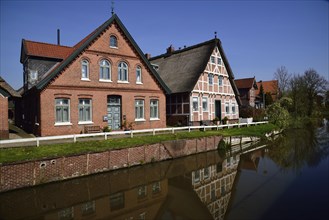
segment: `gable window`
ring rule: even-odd
[[[120,62],[118,66],[118,81],[124,82],[128,82],[128,65],[124,62]]]
[[[55,123],[66,123],[70,122],[70,101],[69,99],[61,98],[56,98],[55,101]]]
[[[198,97],[193,97],[193,111],[198,111]]]
[[[117,38],[113,35],[111,35],[110,38],[110,47],[115,48],[119,47],[118,46],[117,42]]]
[[[208,98],[207,97],[203,97],[202,100],[202,105],[203,111],[208,111]]]
[[[79,122],[91,122],[92,114],[92,104],[91,99],[79,99],[79,103],[78,107],[79,111]]]
[[[86,60],[82,60],[81,65],[81,79],[84,80],[82,79],[87,79],[88,81],[89,77],[89,62]]]
[[[105,60],[101,60],[100,65],[100,79],[102,80],[106,80],[110,81],[111,80],[111,76],[110,65],[109,61]]]
[[[215,57],[213,56],[212,55],[210,61],[213,65],[215,62]]]
[[[136,83],[141,84],[142,82],[142,70],[140,66],[137,66],[136,71]]]
[[[213,74],[209,74],[208,77],[208,81],[209,85],[213,85],[214,74],[213,76]]]
[[[135,101],[135,120],[144,120],[144,100],[138,99],[136,100]]]
[[[38,79],[38,71],[36,70],[30,70],[30,78],[33,82],[34,81]]]
[[[222,64],[222,59],[221,58],[217,58],[217,64],[220,65]]]
[[[150,103],[150,118],[153,119],[158,119],[159,117],[159,113],[158,108],[159,110],[158,104],[159,106],[159,101],[157,100],[151,100]]]
[[[223,76],[218,76],[218,85],[221,86],[223,85]]]

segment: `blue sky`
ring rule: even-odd
[[[162,1],[114,0],[114,10],[144,53],[149,53],[154,56],[164,53],[167,47],[172,44],[176,48],[197,44],[214,38],[214,31],[217,31],[217,35],[220,39],[236,79],[256,76],[256,80],[271,80],[277,68],[284,65],[290,73],[302,73],[309,68],[313,68],[321,75],[329,80],[329,47],[328,43],[329,35],[329,2],[317,0],[289,1],[234,1],[222,1],[218,0],[206,1],[198,0]],[[0,75],[15,89],[22,87],[22,65],[19,60],[22,39],[51,43],[57,44],[57,29],[61,30],[61,45],[73,46],[105,21],[111,16],[111,1],[47,0],[22,0],[1,0],[0,21]]]

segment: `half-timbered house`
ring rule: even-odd
[[[166,53],[149,59],[152,64],[171,91],[166,97],[166,103],[167,123],[170,125],[177,125],[195,124],[193,125],[205,124],[209,125],[216,121],[222,121],[223,119],[231,121],[237,121],[239,117],[239,107],[240,103],[239,94],[234,82],[234,76],[219,39],[214,37],[214,39],[192,46],[181,49],[175,51],[171,45],[168,49]]]

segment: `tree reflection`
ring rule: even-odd
[[[271,150],[269,153],[269,157],[284,169],[291,169],[299,172],[301,168],[305,165],[312,167],[316,166],[320,163],[322,159],[326,158],[329,154],[329,148],[328,144],[329,140],[329,133],[326,127],[317,128],[312,125],[310,125],[301,129],[293,129],[287,130],[280,136],[270,144]]]

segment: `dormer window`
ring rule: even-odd
[[[113,48],[118,48],[117,39],[117,37],[113,35],[111,35],[110,38],[110,47]]]
[[[86,60],[82,60],[81,65],[81,79],[84,80],[89,80],[89,62]]]

